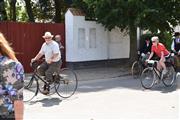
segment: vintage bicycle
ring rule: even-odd
[[[149,55],[150,54],[142,55],[138,52],[138,59],[135,61],[133,63],[131,67],[131,76],[132,74],[133,78],[137,79],[135,78],[139,78],[144,68],[146,67],[145,60]]]
[[[141,83],[142,87],[146,88],[144,89],[149,89],[153,87],[153,86],[161,81],[162,81],[165,86],[168,87],[172,86],[174,82],[176,79],[176,73],[174,67],[173,61],[171,59],[167,59],[169,60],[165,62],[165,64],[167,68],[167,73],[165,74],[162,73],[162,70],[158,70],[157,67],[157,62],[159,61],[155,60],[149,60],[147,61],[148,67],[143,70],[140,78]]]
[[[50,93],[47,95],[53,95],[51,94],[57,93],[60,97],[64,98],[68,98],[72,96],[75,92],[77,88],[78,84],[77,76],[75,72],[72,70],[68,68],[61,68],[59,75],[58,73],[54,73],[53,76],[53,81],[50,85]],[[42,76],[37,73],[37,68],[38,64],[37,62],[33,62],[32,64],[31,62],[31,67],[35,69],[34,70],[30,80],[29,79],[25,79],[24,82],[24,102],[26,102],[31,101],[36,95],[37,97],[38,92],[43,93],[42,90],[43,92],[44,86],[42,85],[46,85],[48,84],[46,80],[45,81],[45,76]]]

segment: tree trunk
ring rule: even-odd
[[[29,19],[30,22],[35,22],[34,17],[31,6],[30,0],[25,0],[26,5],[26,9]]]
[[[61,14],[62,2],[64,1],[60,0],[54,0],[55,4],[55,21],[56,23],[60,23],[61,21]]]
[[[1,7],[0,11],[1,17],[0,15],[0,20],[7,20],[7,13],[6,13],[4,0],[1,0],[0,3],[0,9]]]
[[[129,60],[130,63],[134,62],[137,58],[137,28],[133,25],[130,26],[130,32],[129,30],[130,36],[130,62]]]
[[[10,19],[14,21],[16,21],[16,0],[11,0],[10,5]]]

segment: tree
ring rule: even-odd
[[[57,24],[59,22],[60,24],[61,20],[61,12],[62,4],[62,0],[54,0],[55,6],[55,19],[54,20]]]
[[[35,21],[32,9],[31,5],[31,1],[30,3],[31,0],[24,0],[26,5],[26,9],[29,19],[30,22],[35,22]]]
[[[10,4],[10,20],[16,21],[16,0],[9,0]]]
[[[180,9],[179,4],[180,6],[180,0],[155,0],[157,1],[149,0],[80,0],[87,5],[89,10],[94,13],[94,19],[96,19],[98,23],[100,23],[104,25],[107,29],[111,30],[116,27],[118,27],[122,30],[127,30],[129,31],[130,39],[130,62],[134,61],[136,57],[137,45],[137,27],[139,27],[142,29],[148,29],[154,33],[158,31],[162,32],[167,31],[173,32],[172,31],[172,27],[180,23]],[[78,3],[77,5],[80,9],[83,6],[78,6]]]
[[[7,20],[7,14],[5,8],[5,4],[4,0],[1,0],[0,3],[0,20]]]

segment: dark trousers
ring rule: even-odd
[[[40,75],[45,76],[46,81],[50,83],[54,82],[53,81],[53,75],[55,72],[58,73],[60,72],[61,64],[62,66],[62,61],[60,60],[57,62],[53,62],[50,64],[46,63],[48,62],[43,62],[40,66],[39,65],[37,71]]]

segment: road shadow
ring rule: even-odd
[[[31,105],[35,104],[39,102],[43,104],[41,105],[44,107],[51,107],[57,105],[58,105],[63,101],[61,99],[57,98],[42,98],[44,99],[34,101],[30,101],[29,104]]]
[[[124,77],[119,77],[113,78],[103,79],[97,80],[81,81],[79,82],[77,92],[91,92],[102,91],[108,89],[112,89],[116,88],[120,89],[124,88],[133,89],[139,90],[141,89],[141,85],[139,80],[138,79],[134,79],[130,77],[132,76],[128,76]]]
[[[129,89],[136,90],[145,91],[145,90],[141,85],[140,79],[134,79],[130,76],[126,76],[122,77],[112,78],[101,80],[95,80],[80,82],[79,83],[78,87],[77,92],[91,92],[102,91],[110,89],[115,89],[113,88],[120,89]],[[163,93],[167,93],[175,91],[180,88],[179,87],[178,83],[179,85],[180,80],[179,79],[172,85],[174,86],[168,87],[164,86],[164,84],[162,82],[157,85],[154,85],[153,88],[149,89],[150,90],[155,91],[159,91]]]

